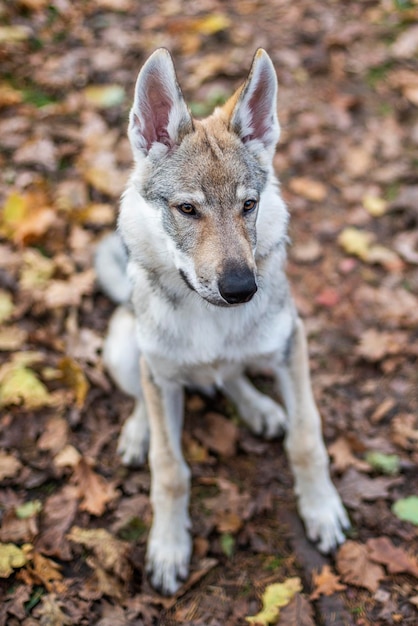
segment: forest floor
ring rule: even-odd
[[[293,590],[275,622],[281,625],[418,625],[418,5],[417,1],[205,0],[198,2],[175,0],[86,0],[19,0],[0,3],[0,202],[0,480],[0,623],[8,626],[125,625],[240,626],[260,610],[263,593],[278,582]],[[326,559],[306,540],[296,510],[291,477],[281,441],[266,442],[249,434],[231,406],[221,395],[209,401],[196,395],[188,395],[184,447],[192,472],[192,516],[194,548],[190,578],[175,598],[162,598],[151,589],[144,572],[145,543],[151,519],[148,467],[138,470],[123,467],[116,451],[117,437],[133,403],[113,386],[102,366],[100,352],[112,305],[96,287],[92,261],[96,244],[114,226],[119,197],[132,164],[125,128],[137,72],[147,56],[159,45],[171,49],[185,96],[196,116],[206,115],[245,79],[256,47],[263,46],[272,57],[279,79],[279,116],[283,131],[274,162],[291,215],[288,273],[297,305],[308,330],[314,392],[321,411],[333,477],[353,522],[346,544]],[[256,382],[268,389],[268,378]]]

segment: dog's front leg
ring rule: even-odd
[[[278,372],[283,399],[288,413],[288,430],[285,444],[295,481],[295,489],[298,500],[298,508],[306,527],[308,536],[311,540],[319,542],[318,547],[322,552],[328,552],[344,541],[343,529],[349,527],[349,520],[336,490],[331,481],[328,468],[329,462],[322,436],[320,416],[313,395],[310,379],[307,344],[302,320],[297,318],[288,361]]]
[[[141,372],[142,384],[149,420],[151,437],[149,458],[151,474],[151,499],[153,507],[153,522],[150,532],[147,549],[147,569],[152,585],[162,593],[168,595],[173,594],[187,577],[192,547],[189,530],[190,522],[188,511],[190,484],[190,471],[183,458],[181,447],[181,436],[183,417],[183,390],[181,386],[170,381],[156,381],[146,360],[141,358]]]

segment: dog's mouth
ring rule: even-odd
[[[235,293],[222,293],[222,291],[216,294],[204,294],[195,288],[184,271],[180,268],[179,273],[183,281],[190,290],[194,292],[207,302],[215,306],[225,308],[234,308],[247,303],[251,300],[257,291],[257,285],[255,282],[251,287],[244,290],[238,291]]]

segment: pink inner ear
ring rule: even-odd
[[[252,134],[245,138],[248,140],[255,138],[262,140],[273,123],[273,120],[271,110],[271,87],[269,79],[269,73],[267,69],[262,69],[259,77],[258,78],[258,83],[248,103],[251,119],[251,123],[253,130]]]
[[[170,147],[171,143],[167,128],[169,121],[169,116],[173,103],[169,98],[161,82],[160,78],[150,73],[146,85],[146,91],[142,101],[139,106],[139,114],[141,117],[141,127],[143,136],[146,142],[147,151],[150,149],[153,143],[159,142]]]

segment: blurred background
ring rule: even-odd
[[[0,2],[0,476],[5,484],[0,496],[0,538],[7,563],[0,575],[0,624],[113,624],[245,624],[245,617],[257,611],[266,585],[297,575],[304,588],[290,612],[303,611],[304,624],[330,624],[333,610],[344,624],[416,624],[418,597],[416,557],[418,512],[418,366],[418,0],[298,0],[146,0],[20,0]],[[144,543],[150,520],[148,472],[123,469],[114,449],[121,423],[131,409],[130,401],[113,388],[101,366],[100,349],[112,306],[96,287],[92,262],[96,242],[115,225],[119,197],[133,164],[125,129],[137,73],[147,56],[160,45],[171,50],[184,94],[195,117],[207,115],[246,78],[255,49],[265,47],[274,62],[279,80],[278,112],[283,131],[274,162],[292,218],[288,270],[297,304],[309,332],[315,394],[320,405],[335,478],[354,523],[348,551],[336,561],[318,561],[304,541],[295,517],[290,478],[280,443],[265,444],[243,429],[233,409],[221,396],[210,403],[196,396],[188,397],[185,450],[195,478],[192,511],[195,546],[192,579],[177,602],[157,598],[143,576]],[[347,589],[331,601],[322,591],[320,603],[308,596],[316,586],[311,570],[331,566]],[[384,537],[390,542],[379,549],[367,542]],[[358,570],[354,577],[347,564],[351,557]],[[365,563],[381,569],[369,577]],[[86,535],[100,528],[109,534]]]

